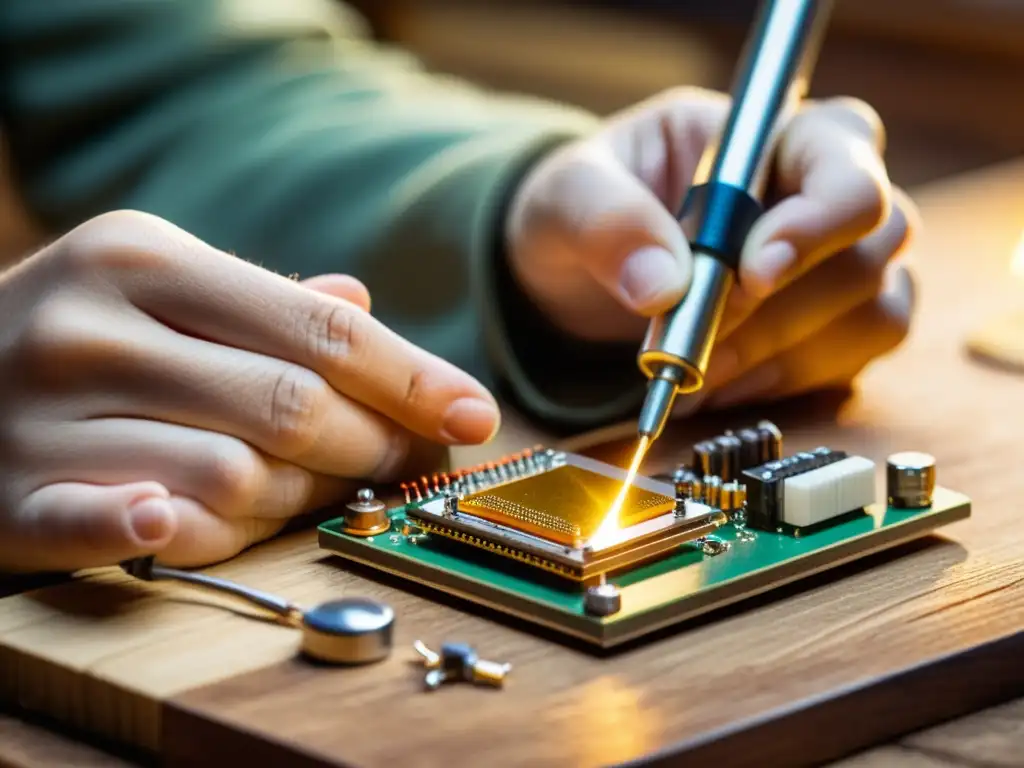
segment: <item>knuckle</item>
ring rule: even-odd
[[[38,379],[46,379],[51,372],[59,379],[67,374],[67,369],[82,357],[88,350],[102,345],[93,344],[83,326],[83,307],[79,307],[63,293],[56,292],[41,300],[27,313],[11,350],[14,364],[13,369]]]
[[[426,406],[430,397],[429,392],[429,374],[421,368],[416,368],[409,374],[403,398],[403,404],[410,409],[420,409]]]
[[[860,241],[848,251],[850,270],[858,280],[867,282],[876,287],[880,284],[890,263],[908,248],[914,231],[912,205],[909,201],[894,200],[887,219],[882,226]]]
[[[869,140],[872,145],[880,151],[884,149],[886,142],[886,134],[884,122],[877,110],[868,103],[856,97],[840,96],[828,100],[824,105],[831,116],[844,126],[852,129]]]
[[[55,250],[55,256],[62,269],[77,277],[93,277],[99,272],[146,268],[159,268],[167,265],[166,248],[161,247],[161,240],[167,237],[168,224],[154,215],[132,210],[119,210],[102,214],[83,223],[66,235]]]
[[[321,377],[303,368],[290,366],[283,369],[274,382],[271,391],[266,420],[270,440],[277,446],[277,453],[283,458],[302,456],[314,447],[318,439],[326,388],[326,384]]]
[[[225,439],[218,447],[201,465],[201,474],[204,479],[204,498],[209,500],[209,506],[219,510],[243,511],[252,506],[257,497],[260,469],[257,455],[243,443]]]
[[[360,359],[367,345],[368,330],[365,321],[365,316],[343,303],[339,302],[326,305],[316,311],[306,330],[307,346],[312,359],[318,363],[332,364],[341,361],[351,361]]]

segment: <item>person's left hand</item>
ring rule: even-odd
[[[701,398],[716,406],[784,397],[850,382],[872,359],[895,348],[907,334],[914,296],[910,274],[892,260],[907,244],[917,213],[908,197],[890,184],[882,157],[884,134],[880,119],[867,105],[851,100],[833,100],[806,105],[782,131],[776,153],[769,207],[752,229],[742,255],[738,283],[732,290]],[[649,318],[675,305],[689,285],[692,255],[676,217],[708,140],[715,140],[729,108],[726,96],[694,88],[667,93],[610,119],[595,136],[566,145],[539,162],[518,190],[507,220],[506,234],[511,271],[528,296],[560,330],[590,341],[642,340]]]

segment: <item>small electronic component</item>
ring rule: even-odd
[[[390,520],[388,516],[386,503],[376,499],[372,490],[368,488],[358,490],[356,501],[346,505],[344,515],[346,525],[345,531],[353,535],[362,536],[372,536],[386,532],[390,527]]]
[[[584,607],[587,613],[597,616],[607,616],[617,613],[621,608],[621,594],[617,587],[609,582],[590,587],[586,590],[584,600]]]
[[[439,653],[430,649],[418,639],[414,644],[414,648],[421,658],[427,670],[424,680],[427,690],[435,690],[445,683],[462,681],[494,687],[501,687],[512,668],[511,664],[494,662],[481,659],[473,648],[463,643],[447,643],[442,645]]]
[[[887,462],[887,494],[889,503],[892,507],[904,509],[916,509],[925,508],[931,505],[936,482],[936,470],[934,457],[928,454],[919,452],[901,452],[889,456]]]
[[[744,508],[746,504],[746,486],[735,480],[722,485],[720,491],[720,500],[719,507],[724,512],[733,512]]]
[[[754,427],[748,427],[735,431],[729,430],[718,436],[693,444],[691,470],[703,477],[715,476],[725,483],[738,479],[744,470],[782,458],[783,432],[772,422],[763,420]]]
[[[595,472],[583,467],[564,464],[544,472],[468,495],[459,503],[459,511],[571,547],[582,547],[591,539],[601,525],[622,488],[622,480]],[[619,527],[629,527],[670,512],[675,506],[675,498],[634,485],[626,495],[618,517]]]
[[[441,477],[435,492],[428,483],[425,492],[415,488],[419,501],[407,503],[405,515],[423,531],[535,567],[577,582],[588,582],[605,573],[646,562],[675,550],[680,544],[708,534],[727,521],[718,509],[691,499],[678,506],[670,485],[639,476],[625,495],[615,524],[610,531],[600,531],[624,486],[625,474],[622,470],[581,456],[551,450],[531,453],[528,465],[519,456],[454,479]]]
[[[373,663],[385,659],[390,655],[393,645],[394,610],[389,606],[375,599],[356,597],[347,597],[317,605],[304,613],[301,625],[303,635],[302,644],[303,654],[317,661],[341,665],[357,665]]]
[[[747,470],[743,472],[747,493],[747,520],[750,526],[764,530],[775,530],[782,526],[801,528],[820,524],[871,504],[875,501],[875,465],[869,459],[822,447],[810,452],[803,452]]]

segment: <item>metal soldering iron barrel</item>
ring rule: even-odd
[[[691,286],[678,306],[652,321],[638,358],[639,368],[652,380],[641,418],[640,433],[656,437],[668,416],[674,397],[701,389],[727,297],[736,278],[741,251],[749,231],[762,212],[762,198],[778,126],[789,117],[803,99],[832,7],[832,0],[770,0],[762,5],[761,13],[746,46],[732,91],[733,105],[719,143],[710,146],[700,168],[709,169],[705,178],[695,179],[679,217],[694,256]]]

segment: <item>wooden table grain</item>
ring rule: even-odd
[[[356,670],[313,670],[293,660],[296,638],[283,628],[238,617],[219,602],[170,585],[139,585],[110,572],[0,601],[0,697],[162,753],[169,765],[206,764],[247,755],[284,765],[590,765],[637,761],[663,754],[683,741],[815,698],[833,700],[844,687],[903,674],[903,683],[881,687],[885,698],[861,700],[849,721],[800,719],[787,744],[763,738],[752,751],[721,764],[769,764],[781,756],[828,753],[829,743],[862,746],[857,735],[893,729],[887,745],[845,759],[844,766],[1024,765],[1024,704],[1019,700],[908,736],[901,732],[918,711],[952,716],[1021,694],[1024,665],[1020,663],[1024,622],[1024,477],[1018,461],[1024,441],[1024,379],[969,360],[962,342],[986,317],[1024,305],[1024,285],[1010,280],[1007,262],[1024,229],[1024,161],[985,170],[915,191],[927,225],[911,259],[919,279],[920,313],[908,344],[864,373],[856,394],[837,409],[813,401],[759,410],[782,423],[791,449],[829,443],[881,459],[893,449],[921,448],[937,455],[940,482],[973,497],[974,515],[934,539],[802,584],[610,657],[598,658],[515,626],[354,572],[317,551],[308,532],[277,540],[213,570],[308,603],[344,592],[382,595],[399,611],[398,651],[389,663]],[[408,646],[417,635],[430,642],[460,636],[489,656],[515,662],[513,677],[503,693],[455,687],[434,695],[421,694]],[[679,427],[662,440],[655,461],[668,462],[679,448],[716,423],[709,419]],[[947,688],[912,673],[946,655],[957,658]],[[512,424],[493,451],[530,444],[533,436]],[[0,720],[7,733],[28,733],[12,720]],[[996,649],[973,659],[968,649]]]

